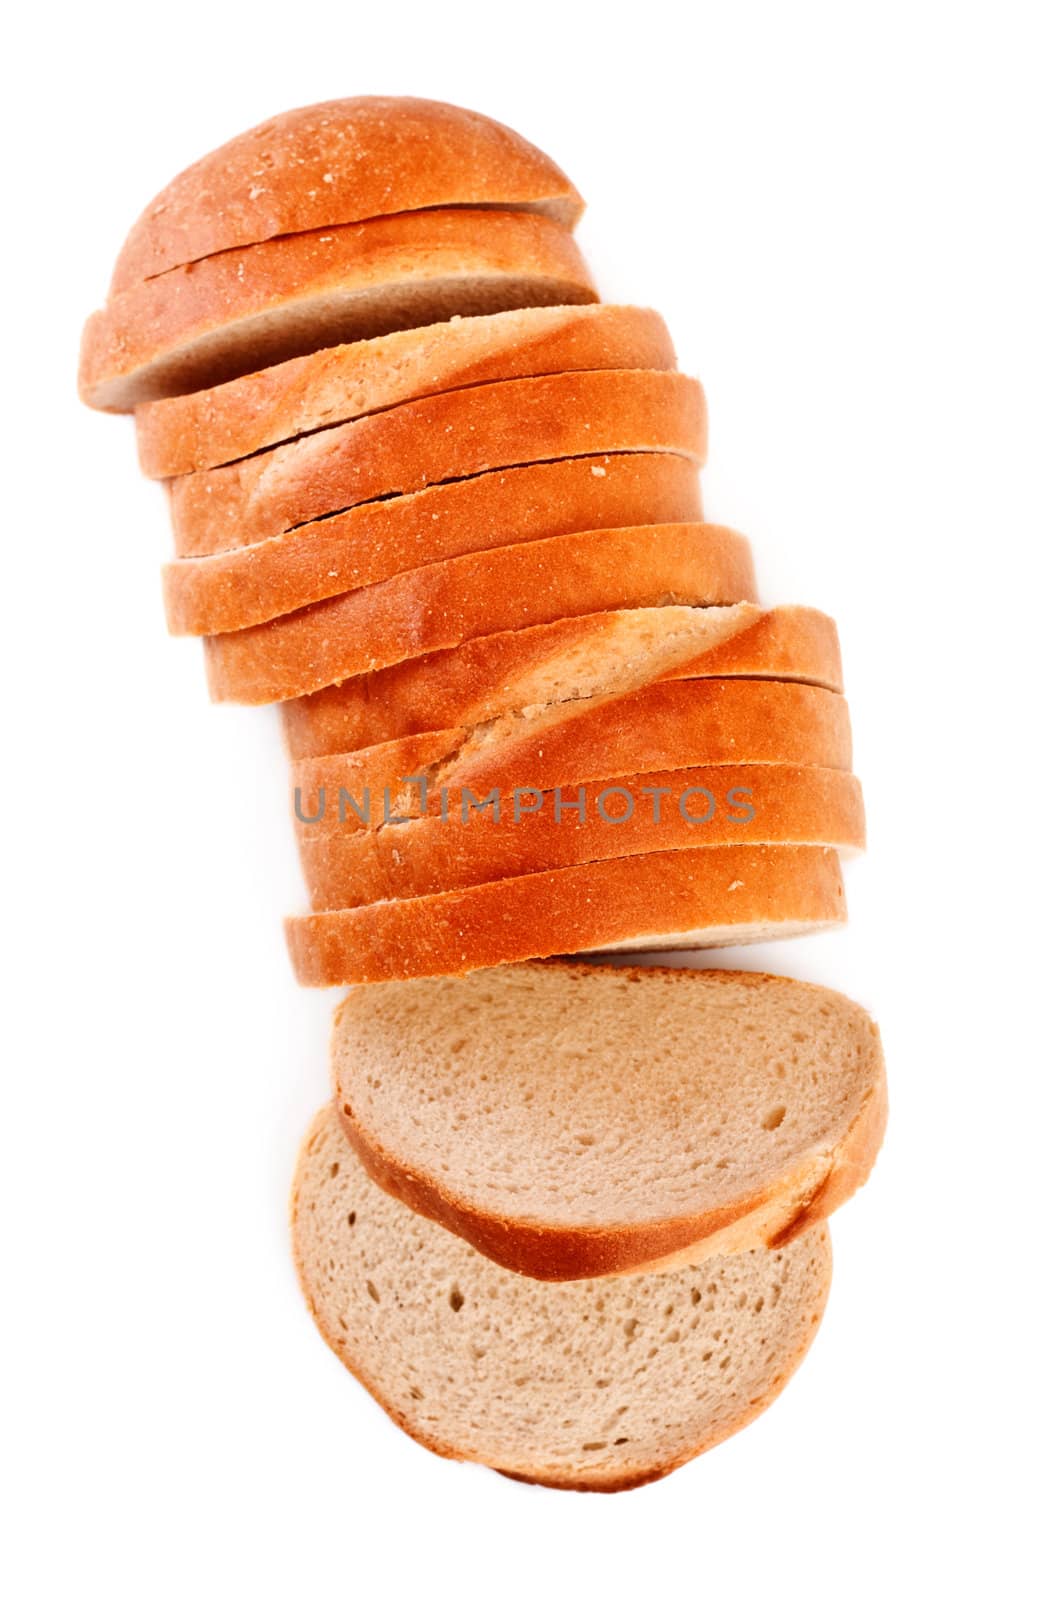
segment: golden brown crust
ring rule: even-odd
[[[752,762],[816,765],[849,771],[853,760],[848,706],[843,697],[811,685],[737,678],[686,678],[653,682],[632,693],[563,708],[568,714],[509,739],[500,749],[493,744],[467,752],[465,761],[449,769],[451,780],[481,791],[499,784],[511,787],[531,786],[546,790],[612,776],[620,770],[660,770],[682,766]],[[635,758],[630,769],[625,755]]]
[[[632,306],[592,304],[530,308],[455,320],[317,351],[203,391],[144,404],[134,412],[140,467],[148,477],[170,478],[220,465],[318,429],[427,395],[475,384],[556,371],[625,368],[665,371],[675,369],[675,352],[663,319],[654,311]]]
[[[707,524],[666,524],[649,527],[586,531],[467,555],[399,575],[384,582],[329,599],[258,626],[206,639],[209,688],[212,698],[259,705],[294,698],[348,677],[489,633],[606,609],[673,602],[697,605],[727,605],[756,598],[750,551],[741,535]]]
[[[584,204],[571,182],[548,156],[511,129],[479,113],[434,100],[405,97],[366,96],[325,102],[284,112],[226,142],[182,172],[150,202],[130,232],[118,256],[112,279],[113,293],[186,262],[267,239],[391,214],[447,206],[531,207],[573,226]]]
[[[886,1080],[883,1073],[871,1094],[866,1097],[857,1119],[840,1149],[836,1151],[828,1170],[813,1192],[794,1213],[787,1224],[777,1230],[767,1241],[771,1248],[781,1248],[833,1213],[867,1180],[882,1142],[888,1118],[888,1097]]]
[[[225,252],[145,281],[117,294],[85,324],[80,353],[79,386],[82,400],[97,409],[123,411],[152,400],[206,388],[320,348],[439,320],[455,312],[470,315],[542,304],[587,303],[597,299],[588,270],[569,231],[547,217],[511,211],[437,210],[396,215],[316,232],[299,233]],[[300,327],[315,306],[336,301],[336,314],[324,320],[319,336]]]
[[[208,635],[255,626],[318,601],[464,554],[588,530],[701,520],[701,496],[696,465],[674,454],[636,454],[554,461],[509,468],[372,502],[302,525],[282,535],[223,554],[180,560],[166,566],[163,575],[167,620],[171,633]]]
[[[608,649],[627,614],[600,613],[477,638],[457,647],[353,678],[282,705],[283,728],[292,760],[344,752],[458,725],[472,725],[525,706],[525,675],[556,662],[559,674],[576,655]],[[809,608],[787,606],[764,612],[746,604],[733,607],[731,636],[705,651],[695,643],[682,661],[659,674],[663,678],[744,676],[811,683],[842,693],[842,673],[837,631],[831,618]],[[628,461],[668,460],[678,463],[678,458],[632,458]]]
[[[725,1208],[631,1224],[569,1227],[482,1211],[455,1190],[390,1155],[368,1130],[360,1129],[349,1105],[341,1099],[338,1110],[343,1130],[370,1178],[392,1197],[461,1238],[506,1269],[541,1281],[564,1282],[692,1267],[714,1257],[762,1247],[779,1248],[807,1230],[805,1197],[826,1159],[814,1152],[772,1185],[750,1191]],[[853,1188],[835,1192],[814,1220],[821,1223],[853,1193]],[[865,1179],[881,1143],[884,1120],[864,1175]],[[842,1160],[841,1145],[834,1158]]]
[[[418,776],[428,776],[427,814],[440,816],[440,786],[451,788],[457,810],[463,784],[482,798],[497,786],[504,794],[530,787],[541,792],[614,781],[622,775],[647,774],[688,767],[769,764],[849,770],[852,755],[848,708],[844,698],[814,686],[758,679],[694,679],[657,680],[631,693],[561,706],[555,719],[528,730],[508,724],[501,740],[467,745],[468,729],[443,729],[340,755],[313,758],[292,765],[291,780],[298,838],[305,839],[381,826],[392,817],[422,817],[425,809]],[[362,807],[366,788],[371,793],[368,823],[339,793],[342,788]]]
[[[327,429],[247,459],[172,481],[170,504],[178,554],[200,556],[254,546],[295,529],[276,554],[284,559],[283,548],[307,543],[314,531],[299,526],[389,494],[409,494],[431,485],[520,464],[636,451],[665,451],[687,456],[701,465],[705,459],[707,427],[703,389],[698,381],[670,371],[588,370],[512,379],[437,394]]]
[[[287,941],[298,982],[318,987],[430,976],[460,976],[470,970],[543,957],[607,948],[640,938],[651,948],[672,936],[709,932],[716,944],[809,929],[845,921],[845,904],[840,867],[833,851],[816,847],[728,847],[622,858],[520,877],[422,898],[288,918]]]
[[[533,796],[522,797],[529,810],[518,816],[507,793],[499,812],[468,810],[466,821],[461,818],[458,789],[443,821],[437,810],[403,829],[383,826],[349,832],[337,824],[319,833],[297,820],[297,836],[304,877],[314,911],[347,908],[383,900],[405,899],[619,856],[728,845],[818,844],[849,852],[865,848],[863,799],[858,781],[850,774],[819,767],[744,764],[617,775],[609,785],[569,786],[546,797],[538,811],[532,814]],[[648,787],[666,792],[653,804]]]

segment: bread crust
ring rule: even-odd
[[[140,467],[149,478],[170,478],[220,465],[313,431],[430,394],[475,384],[557,371],[623,368],[674,371],[675,351],[665,323],[657,312],[636,306],[593,304],[520,309],[485,316],[465,317],[314,352],[203,391],[139,405],[134,414]]]
[[[888,1087],[883,1073],[874,1092],[867,1097],[843,1144],[835,1153],[819,1183],[785,1223],[772,1233],[766,1241],[771,1248],[782,1248],[833,1213],[868,1179],[883,1140],[888,1118]],[[879,1037],[877,1027],[873,1024],[875,1035]]]
[[[438,101],[409,97],[366,96],[332,100],[282,113],[238,135],[187,168],[154,197],[130,231],[116,261],[111,285],[113,293],[184,263],[274,237],[402,212],[466,205],[536,209],[572,227],[584,208],[580,195],[555,162],[513,130],[480,113]]]
[[[211,698],[260,705],[295,698],[349,677],[494,632],[611,608],[672,603],[712,606],[757,599],[751,555],[743,536],[711,524],[663,524],[647,527],[587,531],[485,551],[434,564],[321,602],[254,627],[206,638],[206,662]]]
[[[292,761],[334,754],[458,725],[470,726],[545,701],[545,684],[556,683],[558,701],[566,702],[576,665],[607,660],[629,624],[641,614],[607,611],[478,638],[457,647],[354,678],[281,705],[283,731]],[[743,676],[810,683],[841,693],[843,685],[838,636],[834,621],[816,610],[792,606],[766,611],[741,603],[711,617],[712,628],[721,627],[715,643],[703,649],[694,641],[678,661],[644,667],[644,682],[662,678]],[[639,668],[626,680],[628,689],[640,686]]]
[[[457,811],[463,784],[481,798],[497,787],[503,792],[530,788],[544,793],[645,774],[649,783],[654,774],[687,767],[762,765],[816,766],[849,772],[852,756],[848,706],[842,697],[811,685],[758,680],[692,678],[655,681],[631,693],[566,704],[538,723],[506,720],[500,730],[444,729],[353,752],[294,763],[290,773],[298,839],[310,839],[381,827],[394,817],[440,816],[440,788],[449,788]],[[366,788],[372,802],[368,823],[347,803],[340,805],[340,789],[362,804]],[[423,775],[429,781],[426,805],[418,779]]]
[[[455,314],[472,315],[539,305],[592,302],[598,298],[580,252],[566,228],[544,216],[512,211],[433,210],[407,213],[315,232],[297,233],[227,251],[136,284],[113,296],[85,325],[80,352],[79,387],[83,402],[99,410],[126,411],[146,402],[207,388],[329,345],[431,323]],[[321,325],[316,331],[307,319],[321,313]]]
[[[242,461],[172,480],[170,506],[178,554],[202,556],[258,544],[294,529],[297,543],[311,537],[300,525],[387,495],[409,494],[430,485],[528,463],[638,451],[673,452],[703,465],[708,444],[704,393],[698,381],[673,372],[612,370],[567,372],[506,380],[433,395],[332,427]]]
[[[493,811],[470,812],[462,822],[456,794],[453,812],[443,822],[436,812],[401,829],[387,826],[351,831],[336,827],[317,834],[297,821],[297,836],[302,868],[313,911],[344,909],[384,900],[406,899],[613,857],[729,845],[824,845],[846,852],[863,850],[866,841],[861,787],[853,775],[824,768],[778,765],[707,766],[624,775],[614,779],[601,810],[596,801],[599,785],[565,788],[547,797],[539,812],[515,816],[507,794],[498,822]],[[670,791],[670,798],[658,798],[656,819],[646,786]],[[627,822],[606,819],[621,816],[627,803],[633,814]],[[686,795],[686,816],[678,801]]]
[[[781,1248],[807,1230],[807,1195],[822,1191],[832,1157],[814,1153],[773,1185],[750,1191],[728,1208],[659,1219],[647,1224],[568,1228],[481,1211],[452,1189],[390,1155],[368,1130],[360,1130],[348,1104],[341,1101],[337,1108],[344,1131],[369,1176],[389,1195],[455,1234],[504,1268],[541,1281],[560,1282],[678,1270],[721,1256],[759,1248]],[[850,1186],[830,1188],[815,1220],[822,1223],[866,1180],[882,1140],[886,1117],[878,1118],[871,1093],[861,1112],[877,1127],[877,1138],[870,1152],[862,1139],[856,1153],[863,1177]],[[845,1141],[833,1153],[835,1162],[845,1161]]]
[[[432,976],[461,976],[471,970],[544,957],[610,948],[638,940],[647,948],[662,948],[662,941],[681,936],[687,946],[747,942],[841,924],[846,918],[841,871],[834,851],[818,847],[725,847],[621,858],[514,878],[426,897],[287,918],[287,942],[298,981],[306,986],[323,987]]]
[[[257,625],[332,596],[378,583],[404,572],[482,550],[586,530],[701,520],[701,498],[697,466],[677,455],[632,453],[606,458],[568,459],[507,468],[361,505],[299,526],[281,535],[222,554],[179,560],[164,567],[163,582],[168,627],[172,634],[211,635]]]

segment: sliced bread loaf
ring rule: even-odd
[[[202,555],[259,543],[307,522],[386,495],[410,493],[428,485],[526,463],[634,451],[666,451],[686,456],[701,465],[706,454],[706,414],[701,385],[678,373],[624,371],[568,372],[508,380],[437,394],[329,428],[255,456],[171,481],[170,503],[177,549],[181,554]]]
[[[404,995],[381,984],[354,990],[337,1012],[332,1051],[334,1094],[348,1137],[372,1178],[396,1196],[513,1271],[555,1281],[654,1269],[790,1241],[824,1220],[866,1180],[882,1140],[886,1117],[885,1069],[878,1030],[865,1011],[834,990],[760,974],[546,962],[471,974],[467,979],[420,979]]]
[[[331,598],[260,625],[207,638],[205,651],[212,698],[257,704],[295,698],[358,673],[365,673],[490,633],[603,610],[669,604],[721,606],[757,598],[748,541],[733,531],[706,524],[664,524],[655,526],[585,531],[461,556],[398,575],[383,582]]]
[[[861,786],[851,774],[820,767],[779,765],[706,766],[618,776],[609,786],[596,783],[542,793],[529,789],[474,795],[446,790],[430,801],[428,814],[403,826],[325,827],[318,831],[297,819],[301,865],[313,910],[330,910],[431,894],[613,857],[727,845],[823,845],[843,851],[862,851],[866,839]],[[338,799],[336,792],[325,796],[327,814],[337,817]],[[381,796],[370,796],[374,823],[381,811]]]
[[[675,352],[664,321],[656,312],[638,307],[594,304],[531,308],[478,317],[456,317],[449,321],[318,351],[199,392],[143,404],[134,414],[141,471],[153,478],[168,478],[220,465],[304,434],[436,392],[515,377],[569,370],[625,368],[669,371],[675,367]]]
[[[172,633],[207,635],[253,626],[320,600],[385,580],[397,574],[472,552],[585,530],[701,520],[701,499],[697,465],[678,455],[633,453],[601,458],[582,457],[509,468],[367,503],[296,527],[278,536],[219,554],[181,559],[166,566],[163,576],[167,618]]]
[[[838,858],[833,850],[803,846],[759,847],[738,845],[628,857],[533,874],[434,895],[288,918],[287,940],[297,978],[303,985],[319,987],[433,976],[461,976],[470,971],[549,956],[593,951],[715,947],[797,936],[841,924],[845,919],[844,892]]]
[[[126,411],[145,402],[207,388],[321,348],[445,320],[455,315],[481,315],[520,307],[590,302],[598,299],[582,257],[566,227],[543,216],[509,211],[435,210],[396,215],[316,232],[297,233],[226,251],[125,288],[86,321],[80,353],[79,392],[85,403],[101,410]]]
[[[327,101],[280,114],[226,142],[183,171],[152,199],[130,232],[116,261],[112,282],[113,293],[185,263],[275,237],[405,212],[448,206],[493,206],[536,210],[570,226],[582,212],[582,200],[566,176],[549,157],[511,129],[482,114],[437,101],[408,97],[365,96]]]
[[[283,729],[292,759],[337,753],[459,725],[474,725],[512,712],[531,719],[551,705],[605,694],[629,692],[656,678],[746,676],[808,682],[841,692],[843,677],[835,622],[816,610],[793,606],[764,611],[748,603],[724,608],[657,607],[602,612],[478,638],[456,647],[353,678],[282,705]],[[629,457],[611,462],[612,472],[623,460],[648,463],[679,458]]]
[[[601,1282],[547,1284],[507,1272],[446,1231],[400,1205],[367,1179],[331,1107],[317,1117],[300,1152],[292,1201],[293,1244],[300,1282],[312,1315],[326,1343],[403,1430],[439,1455],[483,1463],[513,1477],[561,1488],[610,1491],[651,1482],[736,1432],[771,1404],[796,1369],[816,1333],[827,1299],[832,1259],[826,1225],[815,1228],[780,1251],[756,1250],[676,1271]]]
[[[441,815],[442,792],[449,794],[448,814],[459,815],[463,787],[482,799],[498,787],[511,808],[511,791],[530,790],[540,794],[581,785],[604,784],[688,767],[778,763],[849,771],[853,755],[847,702],[833,692],[805,684],[733,678],[661,680],[628,694],[560,704],[528,720],[508,715],[475,728],[441,730],[338,755],[312,758],[293,764],[291,775],[295,810],[300,838],[384,824],[387,818]],[[368,823],[342,795],[346,793],[361,806],[367,794],[372,806]]]

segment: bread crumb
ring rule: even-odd
[[[602,478],[606,476],[606,467],[594,465],[591,468],[591,472],[594,477]]]
[[[743,880],[734,880],[728,887],[728,892],[732,892],[744,886]]]

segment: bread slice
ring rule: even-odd
[[[101,410],[127,411],[144,402],[204,389],[324,347],[445,320],[455,315],[481,315],[520,307],[596,301],[597,297],[583,259],[566,227],[543,216],[511,211],[431,210],[281,237],[229,250],[124,289],[87,320],[80,353],[80,398]]]
[[[738,676],[795,680],[842,692],[842,673],[837,631],[832,620],[815,609],[791,606],[764,611],[749,603],[723,608],[656,607],[601,612],[477,638],[458,646],[354,678],[282,705],[283,730],[292,760],[347,751],[459,725],[471,726],[511,713],[530,719],[549,706],[604,694],[629,692],[656,678]],[[627,457],[627,462],[679,459]]]
[[[633,451],[663,451],[683,455],[702,465],[707,450],[704,393],[697,381],[676,373],[624,371],[569,372],[509,380],[434,395],[321,431],[256,456],[171,481],[170,503],[177,547],[180,554],[203,555],[255,544],[294,529],[299,540],[309,538],[298,526],[386,495],[409,493],[434,484],[520,464]]]
[[[761,974],[549,962],[499,968],[460,979],[419,979],[404,995],[382,984],[355,990],[337,1012],[332,1048],[334,1094],[349,1140],[375,1182],[510,1270],[557,1281],[686,1266],[723,1254],[788,1243],[823,1221],[867,1179],[882,1140],[886,1118],[885,1064],[877,1028],[865,1011],[835,990]]]
[[[511,129],[478,113],[437,101],[406,97],[365,96],[324,102],[283,113],[239,135],[194,163],[156,195],[131,230],[117,260],[112,281],[113,293],[188,262],[275,237],[404,212],[447,206],[500,206],[538,211],[571,227],[584,206],[574,186],[551,159]]]
[[[299,1157],[291,1206],[294,1252],[303,1293],[323,1339],[402,1429],[437,1454],[483,1463],[513,1477],[559,1488],[609,1491],[630,1488],[658,1479],[748,1424],[777,1397],[811,1344],[827,1301],[831,1263],[827,1227],[816,1227],[780,1251],[756,1250],[672,1273],[570,1284],[545,1284],[505,1271],[450,1233],[403,1207],[367,1179],[330,1107],[313,1122]]]
[[[741,535],[713,525],[684,523],[579,532],[475,553],[436,563],[324,601],[260,625],[206,639],[209,686],[213,699],[258,704],[296,698],[357,673],[367,672],[504,629],[523,627],[610,608],[676,604],[716,606],[756,599],[750,550]]]
[[[846,919],[841,870],[834,851],[814,846],[732,846],[625,857],[528,875],[429,896],[287,918],[287,943],[299,983],[315,987],[439,976],[461,976],[470,971],[549,956],[593,951],[715,947],[797,936],[840,924]]]
[[[172,634],[208,635],[254,626],[312,603],[461,555],[591,529],[699,521],[702,513],[698,468],[678,454],[634,453],[607,457],[582,457],[513,467],[374,501],[302,525],[273,538],[221,554],[183,559],[166,565],[163,576],[167,621]]]
[[[433,894],[526,874],[623,856],[728,845],[824,845],[843,851],[861,851],[866,841],[861,786],[851,774],[818,767],[746,764],[696,767],[619,776],[612,783],[571,786],[544,795],[535,790],[492,791],[490,795],[443,790],[443,809],[435,796],[425,816],[404,825],[349,829],[334,825],[315,831],[297,817],[301,865],[313,910],[329,910]],[[337,795],[325,792],[327,817],[337,816]],[[380,795],[373,796],[375,815],[380,814]]]
[[[298,839],[383,826],[392,818],[460,816],[463,788],[482,800],[499,789],[508,816],[517,790],[539,793],[637,780],[651,786],[655,776],[686,767],[759,765],[818,766],[848,773],[853,758],[847,701],[830,691],[798,683],[731,678],[661,680],[627,694],[548,706],[539,718],[519,719],[507,716],[473,728],[446,729],[355,751],[293,763],[291,774]],[[588,811],[595,807],[595,791],[588,796]],[[360,812],[369,800],[368,822]],[[727,787],[741,782],[736,771]]]
[[[220,465],[319,429],[430,394],[474,384],[556,371],[618,368],[674,370],[675,352],[663,319],[654,311],[630,306],[592,304],[530,308],[477,317],[466,317],[315,352],[197,393],[146,403],[134,412],[140,466],[147,477],[168,478]]]

